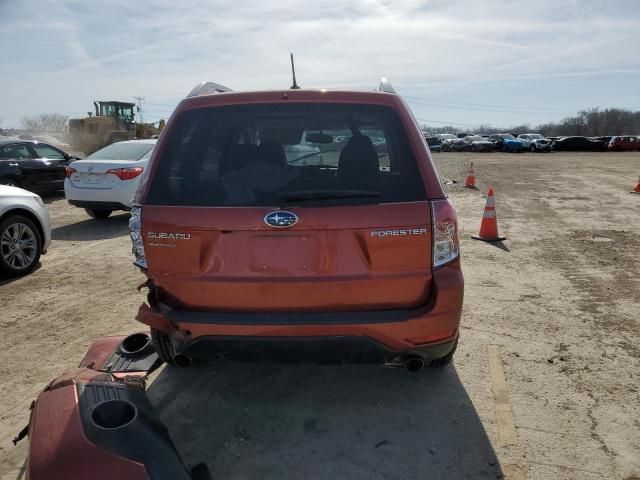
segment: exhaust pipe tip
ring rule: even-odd
[[[405,358],[403,364],[406,371],[414,373],[421,371],[424,366],[425,366],[425,362],[423,358],[418,356],[410,356]]]
[[[182,367],[188,367],[192,364],[192,360],[189,356],[182,353],[179,353],[174,356],[174,361],[177,366]]]

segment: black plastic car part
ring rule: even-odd
[[[191,480],[190,474],[184,466],[166,428],[157,417],[142,388],[129,384],[112,382],[104,383],[93,382],[85,384],[81,383],[76,386],[78,396],[83,429],[88,440],[93,444],[118,456],[144,465],[150,479],[162,479]]]
[[[62,374],[46,386],[31,407],[31,416],[27,430],[29,438],[29,454],[27,464],[27,479],[32,480],[83,479],[104,480],[125,477],[129,480],[212,480],[208,467],[200,462],[189,471],[182,461],[170,437],[168,430],[160,420],[144,392],[148,373],[160,364],[147,332],[126,337],[103,337],[93,343],[77,369]]]

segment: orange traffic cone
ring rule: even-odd
[[[467,176],[465,180],[464,187],[469,188],[477,189],[476,185],[475,184],[475,177],[473,165],[473,162],[471,162],[468,171]]]
[[[638,183],[634,190],[629,193],[640,194],[640,179],[639,177]]]
[[[504,240],[506,237],[499,236],[496,215],[494,193],[493,187],[489,187],[486,203],[483,216],[481,223],[479,235],[470,237],[471,238],[484,241],[491,242]]]

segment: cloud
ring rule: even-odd
[[[288,52],[295,52],[298,80],[303,86],[373,88],[380,76],[388,76],[399,91],[415,98],[444,98],[440,109],[415,103],[417,113],[432,119],[434,112],[464,122],[477,116],[453,107],[451,103],[494,103],[522,105],[521,95],[534,96],[545,110],[521,113],[540,120],[549,112],[571,114],[576,106],[596,101],[604,106],[622,101],[631,106],[639,106],[637,46],[640,39],[640,11],[633,0],[552,1],[462,0],[373,0],[300,2],[291,0],[267,2],[254,0],[238,2],[206,1],[190,6],[171,0],[157,0],[141,3],[122,0],[97,3],[78,0],[36,1],[28,2],[0,2],[0,44],[12,46],[0,71],[0,104],[10,117],[54,109],[75,115],[86,111],[94,98],[132,99],[135,94],[145,96],[150,103],[173,105],[196,83],[207,78],[240,89],[285,88],[290,84]],[[511,121],[507,112],[486,112],[486,122]],[[563,90],[569,80],[582,86],[567,95]],[[619,88],[603,90],[615,77]],[[156,113],[164,114],[163,108],[155,107]]]

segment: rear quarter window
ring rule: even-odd
[[[407,202],[426,200],[423,181],[406,133],[395,111],[389,107],[345,104],[310,104],[292,103],[214,107],[185,111],[178,116],[165,146],[158,159],[145,203],[155,205],[188,206],[273,206],[277,205],[328,206]]]

